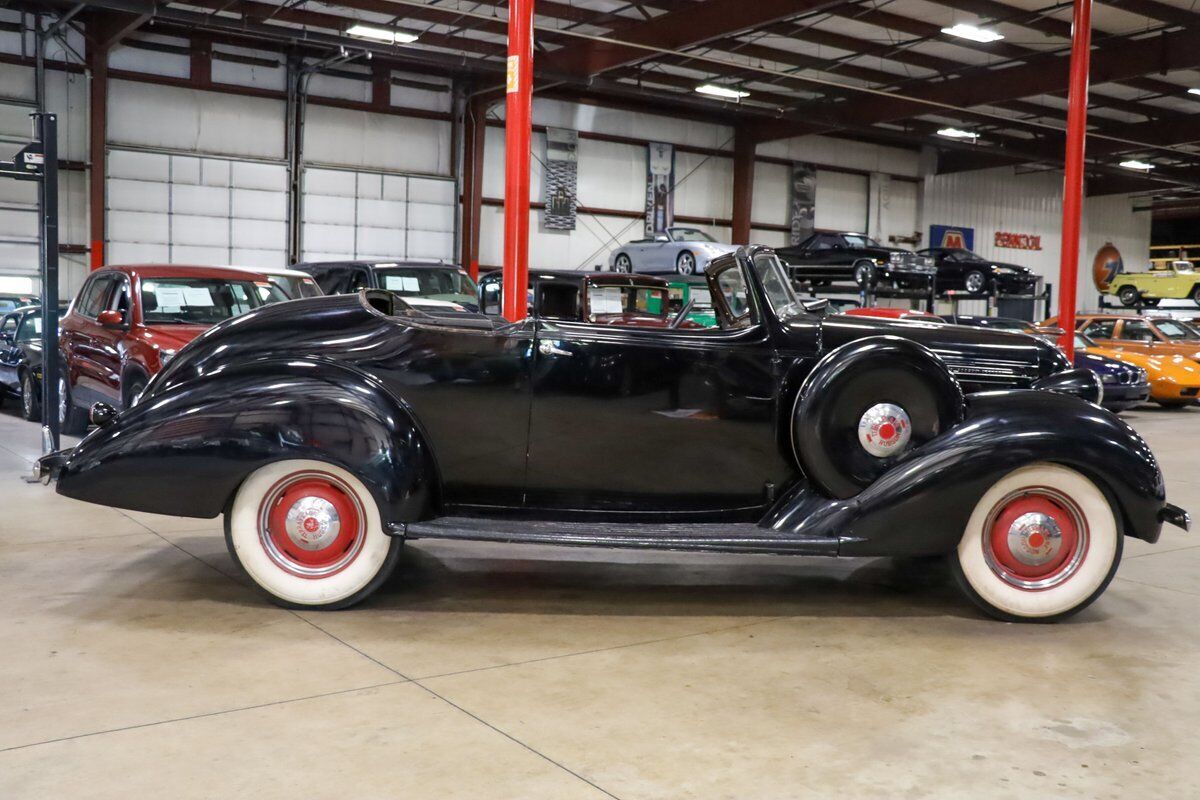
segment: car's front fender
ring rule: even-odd
[[[435,459],[409,410],[369,377],[344,366],[321,361],[291,360],[230,368],[156,392],[86,437],[71,453],[59,472],[58,491],[66,496],[116,507],[171,515],[212,518],[220,513],[246,476],[264,464],[283,459],[314,459],[331,461],[353,472],[375,493],[385,522],[416,521],[436,498],[437,484]]]
[[[1109,496],[1125,534],[1151,542],[1157,541],[1166,507],[1163,477],[1147,444],[1130,426],[1109,412],[1069,396],[1040,391],[1012,390],[969,395],[964,421],[912,452],[859,494],[845,500],[831,500],[802,483],[778,501],[759,525],[801,536],[833,536],[841,539],[841,555],[929,555],[950,552],[956,545],[976,504],[990,486],[1012,470],[1038,462],[1057,462],[1085,474]]]

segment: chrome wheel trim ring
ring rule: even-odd
[[[1084,560],[1088,549],[1089,537],[1086,519],[1076,503],[1068,495],[1049,487],[1040,486],[1022,489],[1008,494],[994,505],[985,521],[984,534],[981,538],[985,563],[997,577],[1009,585],[1028,591],[1039,591],[1049,589],[1063,584],[1075,574]],[[992,548],[990,533],[998,517],[1014,500],[1033,495],[1045,497],[1064,509],[1070,516],[1076,530],[1077,541],[1071,558],[1052,574],[1037,579],[1025,579],[1015,575],[1001,565]],[[1009,530],[1010,541],[1016,522]],[[1043,563],[1053,557],[1047,557]]]
[[[357,494],[349,484],[334,475],[318,471],[306,471],[292,474],[275,484],[264,498],[259,511],[259,536],[260,542],[269,559],[277,566],[286,572],[306,578],[323,578],[339,572],[356,559],[366,540],[366,510]],[[289,557],[279,548],[271,537],[269,517],[274,506],[288,489],[297,483],[314,479],[324,481],[339,489],[353,504],[357,513],[360,529],[357,533],[353,544],[342,557],[333,563],[313,566],[300,563]],[[336,534],[325,543],[325,547],[336,539]],[[319,551],[320,547],[304,547],[310,550]],[[289,539],[293,539],[291,531],[287,531]]]
[[[903,408],[891,403],[877,403],[866,410],[860,418],[858,425],[858,441],[865,451],[877,458],[885,458],[902,453],[910,441],[912,428],[909,416]]]

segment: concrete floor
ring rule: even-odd
[[[1004,625],[979,616],[933,568],[906,573],[887,560],[827,561],[441,544],[414,544],[395,580],[377,598],[351,611],[299,614],[268,605],[236,576],[216,522],[128,513],[71,501],[20,480],[38,453],[37,428],[14,417],[10,400],[0,418],[0,798],[555,798],[1019,797],[1029,794],[1084,798],[1196,797],[1200,783],[1200,539],[1169,529],[1156,547],[1129,539],[1118,576],[1102,600],[1067,624]],[[1165,467],[1171,500],[1200,513],[1200,412],[1136,411],[1127,416],[1149,440]]]

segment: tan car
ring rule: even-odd
[[[1144,316],[1101,314],[1080,314],[1076,321],[1076,329],[1103,347],[1119,352],[1127,351],[1149,355],[1180,355],[1200,363],[1200,330],[1185,322],[1162,316]],[[1057,317],[1050,317],[1042,325],[1057,325]]]

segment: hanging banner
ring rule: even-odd
[[[791,175],[790,220],[790,245],[794,246],[799,244],[815,231],[815,206],[816,172],[814,164],[802,162],[793,162]]]
[[[974,250],[974,229],[969,227],[940,225],[933,223],[930,227],[930,233],[929,246],[934,247]]]
[[[673,225],[673,200],[675,181],[675,156],[673,144],[650,142],[647,147],[647,182],[645,228],[645,236],[651,237]]]
[[[576,229],[577,181],[577,156],[578,134],[576,130],[548,127],[546,131],[546,166],[544,182],[544,202],[543,225],[545,229],[570,231]]]

